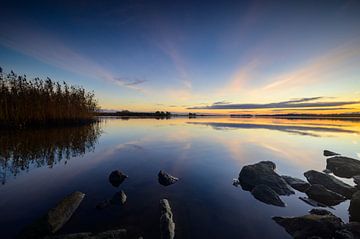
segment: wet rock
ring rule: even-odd
[[[123,190],[122,190],[119,192],[115,193],[110,201],[113,204],[119,204],[124,205],[127,199],[127,197]]]
[[[311,185],[307,182],[303,180],[296,178],[288,176],[283,176],[285,175],[281,176],[291,187],[301,192],[303,192],[309,188],[310,186]]]
[[[357,176],[353,176],[354,183],[355,183],[357,188],[359,189],[360,187],[360,175],[355,175]]]
[[[323,154],[325,157],[334,156],[341,155],[339,154],[328,150],[324,150]]]
[[[277,193],[269,187],[261,184],[262,185],[259,185],[255,186],[251,192],[254,197],[260,201],[265,203],[281,207],[285,207],[285,203],[281,200]]]
[[[46,215],[41,218],[25,229],[19,236],[19,238],[41,238],[48,235],[52,234],[56,232],[68,221],[75,211],[79,206],[85,196],[85,194],[81,192],[74,192],[64,198],[53,208],[48,211]]]
[[[118,170],[116,170],[112,172],[109,176],[109,182],[115,187],[119,187],[120,184],[127,178],[129,177]]]
[[[354,193],[351,199],[349,208],[350,220],[352,221],[356,221],[360,222],[360,191],[356,191],[358,192]]]
[[[167,199],[161,199],[160,202],[160,233],[161,239],[173,239],[175,236],[175,224],[173,220],[173,216],[171,208],[169,203]]]
[[[241,171],[239,175],[239,181],[241,185],[244,190],[251,191],[255,186],[263,184],[269,187],[279,195],[287,195],[294,194],[294,192],[282,177],[277,174],[274,170],[276,167],[274,163],[270,161],[261,161],[261,162],[251,165],[244,166]]]
[[[109,200],[105,200],[101,202],[96,205],[96,208],[99,209],[103,209],[109,206],[110,205],[110,201]]]
[[[332,171],[328,169],[324,169],[322,172],[326,174],[328,174],[332,173]]]
[[[328,207],[328,206],[322,203],[316,201],[312,199],[305,197],[300,197],[298,198],[311,206],[316,207]]]
[[[158,180],[161,185],[166,186],[176,183],[179,179],[161,170],[158,174]]]
[[[327,189],[322,185],[318,184],[314,184],[309,187],[305,192],[308,196],[310,198],[316,201],[324,204],[329,206],[333,206],[338,204],[346,200],[346,198],[339,194],[335,192],[331,191]]]
[[[329,211],[324,209],[313,208],[315,209],[312,209],[308,212],[311,214],[315,215],[319,215],[323,216],[325,215],[332,216],[336,216]]]
[[[314,238],[333,238],[337,230],[342,230],[344,225],[341,219],[332,215],[323,215],[309,214],[311,215],[306,215],[298,217],[273,217],[273,220],[280,225],[291,235],[295,238],[301,239]]]
[[[241,186],[239,180],[237,179],[233,179],[233,186],[237,187]]]
[[[95,233],[87,232],[70,234],[62,235],[58,235],[50,237],[46,237],[46,239],[123,239],[127,238],[127,231],[124,229],[118,229],[116,230],[111,230],[99,233]]]
[[[336,156],[327,159],[327,164],[326,168],[330,170],[337,176],[341,177],[350,178],[357,175],[360,175],[360,161],[356,159],[340,156]]]
[[[311,184],[320,184],[322,185],[329,190],[330,190],[339,194],[342,195],[347,198],[351,198],[352,194],[357,190],[355,188],[341,181],[334,177],[334,176],[322,173],[314,170],[311,170],[304,173],[305,176],[310,183]]]

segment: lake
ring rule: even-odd
[[[264,238],[291,238],[284,230],[272,220],[272,216],[298,216],[306,214],[312,207],[297,198],[305,194],[296,191],[295,195],[280,197],[288,205],[283,208],[265,204],[257,200],[247,191],[233,185],[233,179],[238,177],[242,166],[266,160],[275,162],[279,175],[289,175],[305,179],[302,173],[311,169],[322,171],[326,166],[326,158],[322,155],[325,148],[350,157],[360,159],[360,121],[324,120],[299,120],[260,118],[231,118],[209,117],[207,118],[173,118],[165,120],[149,119],[129,119],[103,118],[100,123],[86,126],[57,129],[50,129],[15,131],[3,131],[0,136],[0,181],[0,238],[13,238],[25,226],[40,217],[64,197],[74,191],[84,192],[86,197],[71,219],[59,232],[61,234],[88,231],[98,232],[116,228],[125,228],[133,235],[141,235],[145,238],[159,238],[159,199],[168,198],[172,208],[176,225],[176,238]],[[127,194],[127,202],[123,205],[113,205],[101,210],[95,208],[98,203],[111,197],[121,189]],[[160,185],[157,178],[158,173],[161,169],[179,178],[178,182],[167,187]],[[130,176],[117,188],[110,184],[108,178],[110,173],[117,169]],[[347,222],[349,201],[348,200],[329,210]],[[343,181],[353,185],[352,179]]]

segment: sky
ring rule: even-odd
[[[94,91],[102,109],[107,110],[154,111],[220,113],[333,113],[360,112],[360,1],[347,0],[305,1],[88,1],[30,1],[2,0],[0,10],[0,65],[6,73],[12,70],[19,74],[25,74],[29,77],[49,77],[54,80],[79,85],[90,91]]]

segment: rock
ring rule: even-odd
[[[332,171],[328,169],[324,169],[322,172],[326,174],[328,174],[332,173]]]
[[[115,193],[110,201],[113,204],[119,204],[124,205],[127,199],[127,197],[123,190],[122,190],[119,192]]]
[[[110,201],[109,200],[105,200],[101,202],[96,205],[96,208],[99,209],[103,209],[109,206],[110,205]]]
[[[161,239],[173,239],[175,236],[175,224],[173,220],[173,216],[171,208],[169,203],[167,199],[161,199],[160,202],[160,233]]]
[[[285,175],[281,176],[291,187],[301,192],[303,192],[309,188],[310,186],[311,185],[307,182],[303,180],[296,178],[288,176],[283,176]]]
[[[341,181],[334,177],[334,176],[322,173],[314,170],[311,170],[304,173],[305,176],[310,183],[311,184],[319,184],[323,185],[327,189],[342,195],[347,198],[351,198],[352,194],[357,190],[355,188]]]
[[[324,209],[319,209],[316,208],[312,209],[308,212],[311,214],[316,215],[318,215],[325,216],[323,215],[336,216],[329,211]]]
[[[237,187],[241,186],[239,180],[237,179],[233,179],[233,186]]]
[[[161,185],[166,186],[176,183],[179,179],[161,170],[158,174],[158,180]]]
[[[314,207],[328,207],[328,206],[322,203],[316,201],[312,199],[304,197],[299,197],[299,199],[310,205]]]
[[[19,238],[41,238],[48,235],[52,234],[56,232],[68,221],[75,211],[79,206],[85,196],[85,194],[81,192],[74,192],[67,196],[63,199],[53,208],[48,211],[47,214],[32,224],[23,231],[19,236]]]
[[[127,237],[127,231],[124,229],[118,229],[116,230],[111,230],[99,233],[93,233],[89,232],[79,233],[70,234],[62,235],[58,235],[44,238],[47,239],[126,239]]]
[[[323,154],[325,157],[334,156],[341,155],[339,154],[328,150],[324,150]]]
[[[354,183],[355,183],[357,188],[359,188],[360,186],[360,175],[355,175],[357,176],[353,176]]]
[[[352,221],[356,221],[360,222],[360,191],[356,191],[358,192],[354,193],[351,199],[349,208],[350,220]]]
[[[327,189],[322,185],[318,184],[313,184],[315,185],[311,185],[305,192],[308,196],[310,198],[318,202],[323,203],[326,205],[331,206],[337,205],[338,204],[346,200],[346,198],[339,194],[335,192],[331,191]]]
[[[277,193],[269,187],[265,185],[262,184],[260,185],[255,186],[251,192],[254,197],[260,201],[265,203],[281,207],[285,207],[285,203],[281,200]]]
[[[341,219],[332,215],[323,215],[309,214],[311,215],[306,215],[298,217],[273,217],[273,220],[280,225],[285,228],[286,231],[295,238],[301,239],[314,238],[334,238],[336,231],[341,230],[344,224]]]
[[[360,175],[360,161],[356,159],[340,156],[336,156],[327,159],[327,164],[326,168],[330,170],[337,176],[341,177],[350,178],[357,175]]]
[[[120,184],[127,178],[129,177],[118,170],[116,170],[112,172],[109,176],[109,182],[115,187],[119,187]]]
[[[353,237],[351,238],[356,238],[356,239],[360,238],[360,223],[358,222],[350,222],[346,224],[345,223],[344,229],[350,232],[351,232],[351,233]]]
[[[239,180],[241,185],[244,190],[251,191],[255,186],[263,184],[269,187],[273,190],[280,195],[287,195],[294,194],[294,192],[282,177],[279,176],[274,170],[276,167],[274,163],[269,161],[261,161],[261,162],[251,165],[244,166],[241,171],[239,175]]]

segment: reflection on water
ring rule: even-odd
[[[46,166],[50,168],[55,164],[63,160],[64,160],[65,165],[70,158],[77,157],[86,153],[86,152],[94,150],[98,138],[100,134],[100,128],[99,123],[94,123],[76,127],[68,127],[41,129],[37,129],[16,131],[0,131],[0,172],[2,184],[5,184],[8,173],[15,176],[22,171],[28,171],[32,168]]]

